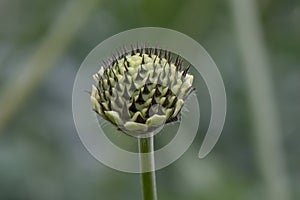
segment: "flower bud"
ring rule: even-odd
[[[132,135],[140,135],[153,132],[159,127],[165,124],[179,120],[179,113],[189,95],[194,89],[192,86],[193,80],[193,76],[188,73],[189,67],[182,68],[183,61],[178,55],[175,61],[172,61],[170,52],[155,48],[139,48],[119,55],[118,57],[114,56],[109,62],[104,64],[100,69],[93,77],[96,82],[92,87],[92,91],[90,96],[93,109],[96,113],[116,126],[125,133]]]

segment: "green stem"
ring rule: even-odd
[[[141,171],[147,171],[143,173],[141,173],[142,190],[144,200],[157,200],[157,196],[156,181],[155,173],[154,152],[154,140],[152,136],[151,137],[145,138],[140,138],[139,137],[138,142],[140,157],[140,163]]]

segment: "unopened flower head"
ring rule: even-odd
[[[150,48],[142,47],[129,51],[119,52],[118,56],[114,56],[100,68],[100,69],[93,77],[96,82],[92,87],[91,100],[94,111],[102,117],[118,127],[118,129],[130,135],[140,136],[154,131],[159,127],[165,124],[179,120],[179,114],[187,98],[194,89],[192,86],[193,80],[193,76],[188,73],[189,67],[183,67],[183,60],[178,55],[173,61],[169,51],[155,48]]]

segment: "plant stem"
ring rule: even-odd
[[[145,172],[141,174],[141,179],[143,198],[145,200],[157,200],[157,196],[156,181],[155,173],[154,152],[154,140],[152,136],[151,137],[145,138],[140,138],[139,137],[138,142],[140,157],[140,163],[141,171]]]

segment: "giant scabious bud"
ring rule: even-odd
[[[193,76],[188,73],[189,67],[182,68],[183,60],[178,56],[173,62],[171,58],[170,52],[155,48],[138,48],[128,52],[120,53],[112,58],[109,62],[104,64],[100,69],[93,77],[97,84],[92,86],[91,99],[94,111],[102,117],[118,127],[118,129],[130,135],[141,136],[147,133],[151,133],[163,125],[171,122],[178,121],[180,111],[183,106],[186,99],[194,89],[192,86],[193,80]]]

